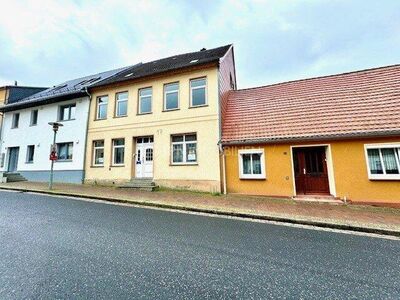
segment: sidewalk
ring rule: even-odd
[[[54,190],[49,191],[46,183],[26,182],[16,182],[14,183],[0,184],[0,189],[14,189],[22,191],[33,191],[72,196],[135,204],[140,205],[184,210],[242,217],[246,217],[325,227],[343,229],[400,236],[400,209],[352,205],[338,205],[311,203],[302,203],[281,199],[239,195],[214,196],[206,193],[201,193],[181,191],[163,191],[149,192],[98,186],[67,184],[54,184]]]

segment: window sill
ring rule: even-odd
[[[120,116],[113,116],[114,119],[115,117],[115,119],[127,117],[129,115],[122,115]]]
[[[206,104],[202,104],[202,105],[189,106],[189,109],[196,108],[207,107],[210,105]]]
[[[37,124],[31,124],[28,126],[33,127],[37,126]]]
[[[125,167],[125,164],[120,164],[122,165],[111,165],[110,168],[116,168],[121,167]]]
[[[74,160],[70,159],[65,159],[67,160],[57,160],[54,162],[58,163],[62,163],[71,162]]]
[[[179,108],[175,108],[173,109],[165,109],[161,112],[168,112],[181,110]]]
[[[11,127],[11,129],[18,129],[18,127]]]
[[[143,115],[148,115],[154,113],[152,112],[147,112],[145,113],[137,113],[138,116]]]
[[[35,162],[31,161],[26,161],[25,164],[33,164]]]
[[[107,120],[107,118],[104,118],[100,119],[94,119],[94,121],[102,121]]]
[[[386,174],[382,175],[369,175],[369,180],[375,181],[396,180],[400,180],[400,175],[398,174]]]
[[[60,120],[56,121],[61,123],[64,122],[74,121],[77,119],[73,118],[75,119],[64,120]]]
[[[92,165],[89,167],[94,168],[102,168],[105,166],[103,165]]]
[[[240,175],[239,178],[241,180],[266,180],[266,176],[250,176],[252,175],[248,176]]]
[[[198,163],[171,163],[168,165],[173,166],[198,166]]]

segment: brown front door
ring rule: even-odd
[[[294,167],[296,191],[297,195],[306,194],[330,194],[326,158],[326,147],[305,147],[303,148],[293,148]]]

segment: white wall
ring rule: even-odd
[[[59,106],[72,103],[76,103],[76,115],[75,120],[65,121],[61,122],[64,126],[60,128],[57,137],[57,143],[66,142],[73,142],[73,159],[69,162],[56,162],[54,165],[54,170],[64,171],[65,170],[83,170],[84,162],[85,144],[89,103],[88,97],[76,99],[40,106],[5,113],[3,125],[3,139],[1,148],[2,153],[6,153],[6,159],[3,167],[0,171],[6,171],[8,162],[7,155],[7,147],[19,147],[18,171],[46,171],[50,170],[51,163],[49,159],[50,146],[53,140],[53,132],[51,127],[47,122],[57,122]],[[35,145],[34,163],[26,163],[28,145]],[[30,126],[31,111],[38,108],[38,121],[36,126]],[[20,112],[19,127],[12,130],[12,114]]]

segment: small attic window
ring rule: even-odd
[[[125,77],[129,77],[133,75],[133,73],[128,73],[130,74],[125,75]]]
[[[56,91],[61,89],[67,86],[65,83],[64,85],[62,85],[54,87],[53,91]]]
[[[197,59],[190,61],[190,63],[194,63],[198,62],[198,59]]]

